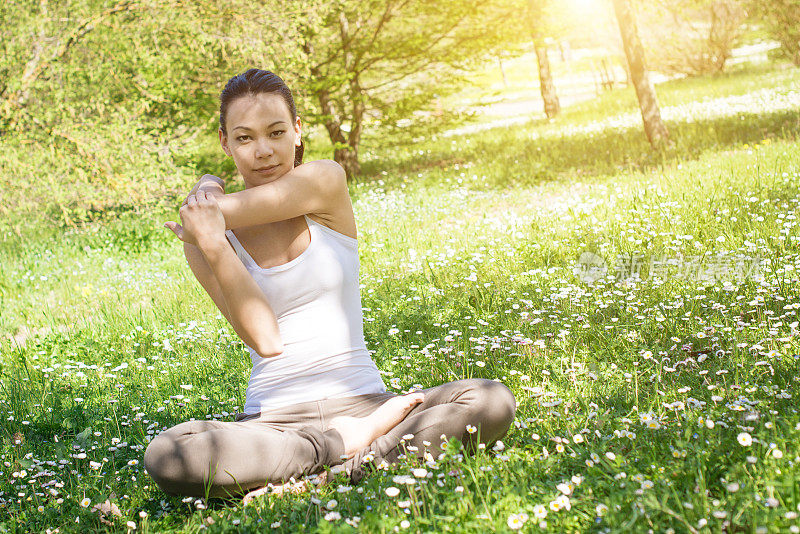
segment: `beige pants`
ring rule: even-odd
[[[232,422],[200,420],[181,423],[157,435],[148,445],[144,458],[145,469],[165,492],[173,494],[216,497],[237,496],[268,483],[280,484],[292,477],[321,472],[325,466],[343,465],[352,482],[358,482],[364,475],[366,469],[384,460],[391,464],[405,451],[399,446],[403,435],[413,434],[413,438],[405,441],[420,459],[429,450],[435,459],[441,451],[442,434],[460,439],[469,453],[473,452],[478,442],[491,445],[506,434],[515,416],[516,402],[510,390],[501,383],[485,379],[464,379],[425,389],[425,400],[413,408],[400,424],[345,462],[343,439],[337,430],[324,430],[331,418],[343,415],[357,417],[367,416],[395,394],[391,393],[368,394],[306,402],[242,417]],[[473,433],[466,432],[467,424],[479,429]],[[362,459],[370,452],[373,459],[367,462]]]

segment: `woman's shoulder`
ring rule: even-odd
[[[334,193],[340,192],[343,190],[347,191],[347,179],[345,170],[340,164],[333,160],[327,159],[321,159],[302,163],[300,167],[311,170],[311,173],[303,173],[308,177],[313,179],[323,190]]]
[[[330,202],[324,213],[318,212],[305,214],[311,219],[319,224],[346,236],[357,239],[357,231],[355,218],[347,184],[346,174],[341,165],[333,160],[325,159],[320,159],[303,164],[312,166],[319,170],[321,179],[326,180],[326,188],[330,188]]]
[[[317,160],[314,160],[303,163],[303,165],[314,165],[326,170],[330,173],[338,175],[345,176],[346,174],[344,169],[339,163],[334,160],[328,159],[321,159]]]

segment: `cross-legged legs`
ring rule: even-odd
[[[460,439],[469,452],[480,442],[490,445],[506,434],[515,416],[516,402],[510,390],[500,383],[484,379],[464,379],[423,390],[423,402],[408,402],[391,393],[369,394],[303,403],[263,413],[258,417],[236,422],[208,421],[189,421],[166,430],[153,439],[145,452],[144,463],[148,473],[166,493],[195,496],[237,496],[270,483],[281,484],[293,477],[322,472],[324,467],[342,464],[354,483],[363,478],[370,454],[376,464],[382,461],[393,463],[403,451],[399,445],[404,436],[412,434],[412,438],[405,440],[406,446],[421,458],[428,449],[437,458],[442,437]],[[353,433],[351,422],[364,426]],[[362,435],[379,437],[358,438]]]
[[[165,492],[193,496],[218,496],[239,495],[268,484],[282,484],[291,478],[323,471],[324,467],[338,465],[400,422],[421,399],[422,394],[378,396],[382,398],[365,416],[341,418],[336,427],[324,428],[320,401],[312,401],[271,410],[238,422],[206,421],[189,421],[166,430],[153,439],[146,450],[144,461],[147,471]]]

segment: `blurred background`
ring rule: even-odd
[[[5,229],[18,234],[30,220],[45,220],[59,226],[71,226],[124,212],[172,207],[203,172],[223,176],[233,191],[238,188],[235,168],[218,147],[218,95],[228,78],[253,66],[278,72],[295,92],[299,113],[306,127],[307,159],[334,158],[345,166],[352,181],[387,179],[415,168],[414,152],[425,153],[426,143],[466,133],[536,121],[557,121],[563,110],[614,91],[631,91],[632,77],[621,34],[638,35],[651,88],[675,78],[720,76],[777,62],[783,70],[800,66],[800,3],[796,0],[665,0],[651,1],[565,0],[477,0],[435,2],[387,0],[280,1],[73,0],[64,2],[11,0],[0,5],[0,211]],[[539,168],[535,177],[558,172],[553,168]],[[629,19],[620,19],[619,8],[629,9]]]

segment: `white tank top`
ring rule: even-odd
[[[311,237],[310,245],[300,256],[285,264],[264,269],[260,268],[229,229],[226,234],[236,253],[265,295],[276,316],[284,349],[281,355],[271,358],[262,358],[248,345],[253,366],[246,394],[245,413],[250,414],[302,402],[370,393],[386,393],[386,387],[366,347],[363,332],[363,320],[359,284],[359,270],[358,241],[318,223],[304,215]]]

